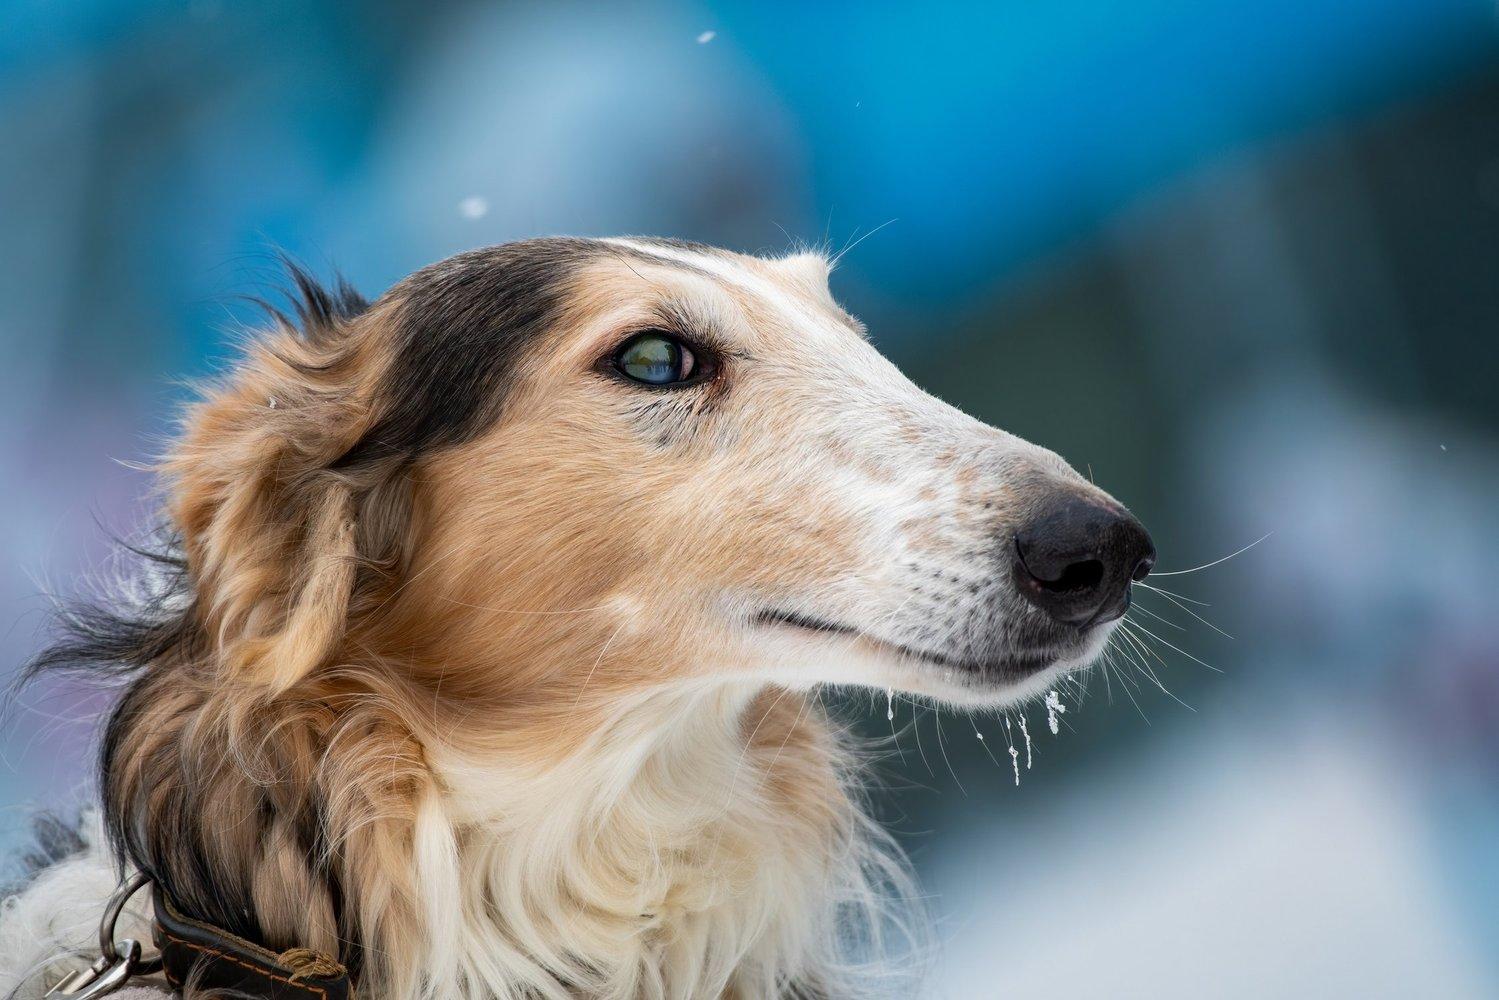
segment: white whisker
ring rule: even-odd
[[[1151,725],[1150,721],[1139,704],[1134,695],[1130,689],[1132,683],[1124,672],[1120,671],[1118,676],[1121,682],[1121,686],[1125,693],[1140,716],[1147,726]],[[1120,651],[1122,656],[1122,648],[1115,645],[1114,649]]]
[[[1138,622],[1130,622],[1133,626],[1151,638],[1204,667],[1220,674],[1224,673],[1224,671],[1198,658],[1163,639],[1151,632]]]
[[[1133,604],[1133,609],[1144,613],[1172,628],[1185,632],[1185,627],[1171,621],[1143,606],[1139,604]]]
[[[921,759],[930,776],[935,778],[935,773],[931,766],[924,749],[920,736],[921,706],[913,700],[913,731]]]
[[[1160,691],[1185,708],[1195,713],[1196,709],[1168,689],[1148,664],[1142,664],[1146,675]],[[1166,666],[1165,662],[1151,649],[1137,638],[1131,635],[1131,639],[1142,649],[1164,666]]]
[[[1167,596],[1174,597],[1198,606],[1205,607],[1211,607],[1209,603],[1192,598],[1148,584],[1142,581],[1137,581],[1132,585],[1157,593]]]
[[[1155,588],[1146,587],[1150,590],[1162,597],[1198,621],[1226,638],[1234,639],[1234,637],[1185,605],[1173,595]],[[1142,610],[1147,610],[1143,606],[1137,605]],[[1143,587],[1143,584],[1136,584]]]
[[[1175,571],[1152,571],[1150,575],[1158,577],[1190,574],[1216,566],[1233,558],[1253,548],[1270,537],[1275,532],[1268,532],[1260,538],[1236,551],[1213,561],[1190,569]]]
[[[950,774],[959,788],[964,797],[968,797],[965,789],[952,766],[945,748],[945,741],[943,735],[940,716],[940,708],[936,710],[937,734],[939,745],[943,758],[949,769]]]

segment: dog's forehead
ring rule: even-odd
[[[746,255],[706,245],[672,240],[628,238],[619,238],[604,241],[662,261],[705,273],[731,286],[764,293],[772,291],[789,282],[804,284],[807,288],[825,287],[830,269],[828,260],[821,255],[808,251],[775,258]]]
[[[739,254],[705,245],[665,240],[625,238],[604,241],[647,259],[711,281],[741,301],[753,304],[758,312],[769,309],[795,321],[812,317],[833,322],[836,327],[858,329],[857,324],[833,300],[828,284],[831,267],[827,258],[810,251],[777,258],[766,258]]]

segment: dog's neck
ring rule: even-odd
[[[441,792],[417,810],[412,861],[427,943],[420,969],[434,995],[461,997],[575,995],[621,997],[776,996],[795,983],[814,996],[829,986],[845,957],[838,954],[840,910],[878,907],[867,869],[875,850],[870,828],[840,783],[841,752],[819,708],[803,693],[736,684],[639,694],[613,705],[586,739],[562,760],[524,762],[449,751],[431,759]]]
[[[281,948],[301,945],[344,957],[360,965],[359,992],[373,1000],[495,1000],[502,997],[639,998],[869,995],[845,985],[852,960],[869,959],[878,969],[891,902],[910,892],[909,878],[885,835],[861,812],[844,783],[851,763],[813,695],[785,689],[718,683],[598,697],[571,715],[589,721],[584,736],[563,739],[554,724],[497,717],[486,730],[507,735],[502,747],[460,747],[454,734],[472,728],[394,716],[383,706],[411,699],[378,696],[379,674],[367,674],[368,687],[245,708],[221,685],[165,670],[147,675],[128,692],[113,725],[106,806],[137,864],[155,873],[188,914]]]

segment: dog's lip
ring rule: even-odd
[[[813,631],[852,635],[863,635],[860,631],[853,627],[802,613],[771,608],[760,611],[753,620],[762,624],[776,624],[787,625]]]
[[[759,612],[752,620],[758,624],[784,626],[833,635],[843,635],[861,639],[903,656],[962,672],[992,675],[1024,676],[1046,669],[1065,657],[1064,653],[1037,650],[1010,654],[1000,661],[976,661],[959,658],[937,651],[908,646],[872,636],[853,626],[801,613],[771,608]]]

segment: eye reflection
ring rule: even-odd
[[[619,371],[634,381],[655,386],[671,385],[689,380],[696,370],[696,359],[691,350],[677,338],[659,331],[649,331],[638,335],[623,345],[616,356],[615,365]]]

